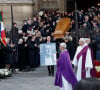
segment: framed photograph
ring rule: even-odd
[[[56,65],[56,44],[55,43],[51,43],[49,44],[41,44],[40,47],[40,65],[42,66],[55,65]]]

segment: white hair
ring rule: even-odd
[[[19,39],[18,44],[22,44],[23,43],[23,39]]]
[[[69,36],[69,41],[73,41],[73,40],[72,36]]]
[[[18,33],[21,34],[24,32],[21,30],[19,30]]]
[[[67,46],[66,43],[61,43],[60,46],[64,48],[65,50]]]
[[[90,40],[90,38],[85,38],[85,41]]]
[[[85,38],[80,38],[79,41],[82,41],[83,43],[87,43],[86,42]]]

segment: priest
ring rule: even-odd
[[[84,78],[90,78],[91,77],[91,73],[90,72],[93,67],[92,58],[91,51],[89,47],[86,43],[85,39],[84,38],[80,38],[79,43],[80,46],[78,46],[76,53],[73,60],[73,64],[75,68],[77,79],[79,81]]]
[[[66,49],[66,44],[65,43],[61,43],[60,46],[61,53],[59,59],[57,61],[57,69],[55,81],[55,86],[59,86],[60,88],[60,90],[73,90],[76,84],[77,84],[77,80],[74,72],[72,67],[69,54],[67,50]]]

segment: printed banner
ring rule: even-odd
[[[40,47],[40,65],[42,66],[55,65],[56,65],[56,44],[55,43],[51,43],[49,44],[41,44]]]

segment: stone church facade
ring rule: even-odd
[[[15,21],[18,25],[20,29],[23,22],[23,20],[30,16],[32,16],[33,10],[33,4],[32,0],[0,0],[0,11],[4,12],[3,13],[4,20],[3,18],[4,21],[4,25],[5,27],[8,31],[11,30],[12,23],[11,12],[11,5],[13,10],[14,23]]]
[[[19,28],[21,28],[23,21],[24,20],[28,18],[28,17],[33,15],[34,12],[37,12],[41,9],[45,9],[43,8],[49,9],[58,10],[62,12],[66,10],[67,10],[66,4],[68,0],[0,0],[0,11],[2,11],[4,15],[3,18],[4,16],[4,20],[5,28],[8,30],[12,29],[11,28],[11,19],[12,21],[11,14],[11,6],[12,6],[14,21],[15,22],[18,24]]]

